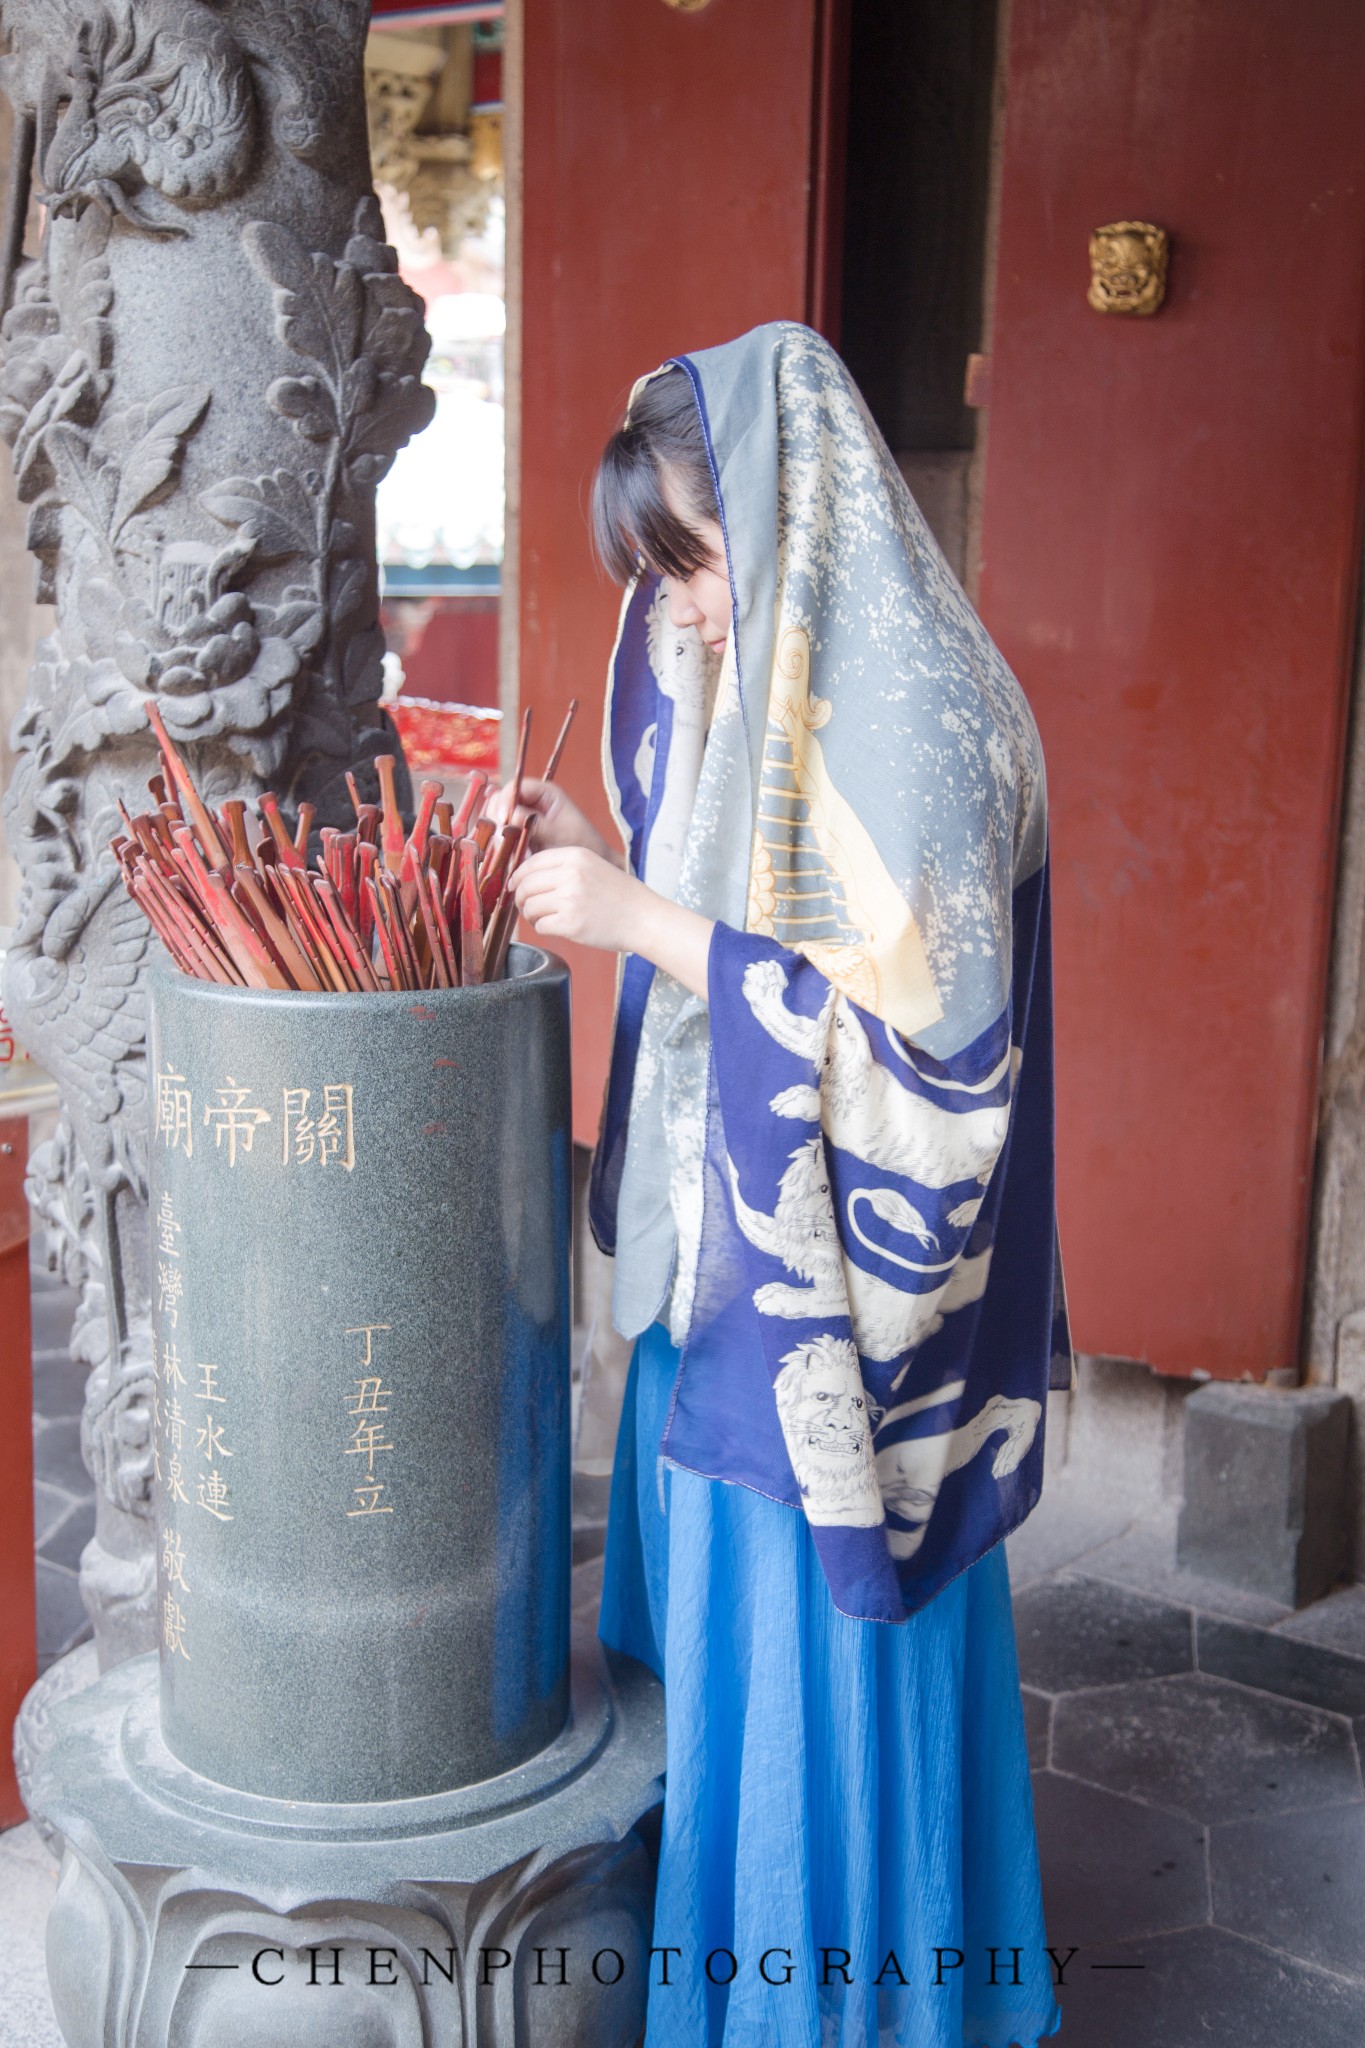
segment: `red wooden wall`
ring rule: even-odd
[[[620,596],[591,562],[585,512],[592,471],[635,378],[671,354],[715,344],[771,318],[804,318],[808,304],[811,167],[825,113],[815,87],[819,0],[721,0],[697,13],[679,12],[657,0],[525,0],[521,439],[521,696],[541,734],[532,755],[547,748],[569,696],[579,695],[586,710],[565,758],[563,778],[603,827],[607,824],[597,749],[603,686]],[[616,966],[609,956],[572,951],[576,1131],[586,1143],[597,1136]]]
[[[1165,1372],[1260,1376],[1297,1358],[1357,551],[1365,355],[1365,7],[1280,0],[1013,0],[985,505],[981,609],[1036,707],[1049,759],[1055,872],[1061,1222],[1079,1346],[1144,1359]],[[1085,305],[1088,231],[1129,216],[1163,224],[1174,240],[1168,304],[1154,319],[1102,317]]]

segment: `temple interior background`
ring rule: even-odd
[[[842,349],[937,542],[1030,696],[1049,758],[1057,968],[1059,1208],[1079,1363],[1073,1391],[1051,1397],[1045,1500],[1010,1548],[1051,1922],[1100,1960],[1068,1993],[1066,2041],[1268,2048],[1295,2028],[1326,2048],[1364,2040],[1365,1655],[1365,767],[1359,569],[1365,495],[1365,12],[1322,0],[548,0],[378,1],[364,54],[369,147],[387,233],[426,312],[434,421],[401,453],[378,495],[386,696],[413,768],[458,790],[472,765],[496,770],[527,706],[546,746],[571,695],[586,706],[562,770],[571,793],[606,827],[594,725],[619,597],[591,562],[584,511],[595,457],[640,372],[771,319],[804,319]],[[583,1226],[583,1194],[607,1068],[615,964],[569,948],[574,978],[574,1608],[592,1618],[626,1353],[605,1313],[609,1273]],[[37,1249],[33,1296],[39,1653],[44,1666],[90,1637],[77,1577],[96,1492],[81,1452],[82,1377],[65,1352],[73,1305]],[[41,1919],[55,1880],[30,1828],[0,1837],[0,2040],[57,2048],[42,1986]],[[9,733],[53,609],[36,603],[25,507],[0,488],[0,781],[13,774]],[[17,921],[19,870],[0,849],[0,927]],[[0,162],[10,157],[12,111],[0,96]]]

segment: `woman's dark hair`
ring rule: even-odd
[[[592,523],[595,549],[606,570],[619,582],[628,583],[642,564],[665,576],[685,578],[707,564],[711,554],[692,521],[719,520],[719,509],[697,402],[685,370],[674,367],[651,378],[635,396],[626,422],[607,442],[593,486]],[[671,509],[663,493],[663,472],[667,470],[682,512]]]

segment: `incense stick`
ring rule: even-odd
[[[125,832],[110,843],[125,885],[181,972],[197,979],[253,988],[349,993],[476,986],[502,978],[517,912],[510,882],[533,842],[535,814],[513,826],[526,771],[532,717],[523,718],[502,828],[483,809],[490,782],[480,771],[471,774],[458,806],[447,800],[436,781],[423,782],[411,830],[406,830],[397,799],[397,761],[392,755],[375,757],[382,802],[365,803],[353,774],[346,777],[356,821],[351,833],[324,826],[310,866],[314,806],[300,802],[290,824],[275,793],[265,790],[252,806],[234,797],[216,813],[205,803],[154,702],[147,703],[148,718],[158,742],[163,767],[148,781],[152,807],[135,817],[120,803]],[[553,779],[577,707],[570,704],[541,780]]]

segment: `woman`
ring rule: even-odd
[[[601,1624],[604,1640],[652,1665],[667,1687],[668,1766],[647,2035],[650,2048],[876,2048],[1030,2048],[1055,2028],[1002,1538],[1037,1500],[1049,1369],[1070,1364],[1055,1296],[1045,804],[1038,736],[1020,693],[946,568],[841,363],[808,329],[779,324],[667,366],[641,384],[601,463],[594,500],[598,552],[628,587],[609,682],[606,773],[629,854],[624,864],[557,787],[529,785],[539,843],[515,887],[536,932],[625,954],[607,1109],[595,1167],[593,1229],[615,1256],[614,1321],[636,1344],[618,1442]]]

